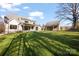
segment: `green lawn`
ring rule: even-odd
[[[28,56],[55,56],[53,55],[58,56],[70,56],[68,55],[74,56],[72,55],[77,56],[79,56],[79,32],[67,32],[63,31],[59,32],[45,31],[43,32],[33,32],[19,33],[10,34],[6,35],[0,36],[0,55],[10,56],[8,55],[13,56],[17,56],[21,55]]]

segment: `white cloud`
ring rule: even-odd
[[[39,17],[42,19],[44,19],[44,16]]]
[[[30,15],[31,16],[43,16],[43,12],[37,11],[33,11],[35,12],[31,12]]]
[[[15,8],[11,10],[15,11],[20,11],[20,9],[18,8]]]
[[[3,4],[0,4],[1,7],[6,9],[10,9],[12,7],[11,4],[1,3]]]
[[[1,15],[1,16],[3,19],[5,15]]]
[[[23,9],[27,9],[31,7],[26,6],[28,7],[23,7]]]
[[[30,12],[29,15],[35,17],[39,17],[40,19],[44,19],[44,13],[40,11],[33,11],[35,12]]]
[[[0,3],[1,8],[8,9],[6,10],[11,10],[13,6],[20,5],[22,3]]]
[[[9,9],[8,10],[9,11],[20,11],[20,9],[18,8],[14,8],[12,9],[13,8]],[[6,12],[7,10],[6,9],[0,9],[0,12]]]

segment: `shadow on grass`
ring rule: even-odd
[[[42,36],[46,37],[50,39],[58,41],[69,46],[78,50],[79,52],[79,46],[78,48],[79,44],[79,36],[75,35],[54,35],[47,33],[36,33]]]
[[[3,50],[2,55],[5,56],[10,56],[14,55],[15,56],[24,54],[20,51],[23,46],[22,47],[22,42],[23,40],[21,36],[22,34],[18,35],[17,37],[13,38],[10,44],[7,48]]]
[[[72,37],[67,35],[64,35],[60,36],[62,35],[57,35],[49,33],[35,32],[30,32],[28,33],[23,33],[14,38],[13,39],[8,48],[6,49],[5,50],[2,54],[3,55],[10,56],[8,55],[12,56],[10,55],[15,56],[47,56],[45,55],[49,56],[53,55],[60,56],[64,56],[75,55],[79,55],[79,47],[78,49],[79,43],[78,44],[79,40],[78,42],[77,37],[75,41],[74,38],[75,40],[75,36]]]
[[[76,40],[73,40],[72,38],[69,38],[68,36],[63,35],[61,36],[61,35],[56,35],[54,34],[54,35],[48,33],[38,33],[38,32],[35,32],[36,33],[36,35],[40,36],[39,38],[41,39],[41,37],[44,37],[50,39],[50,40],[55,40],[52,43],[55,41],[55,42],[57,42],[57,44],[52,44],[55,45],[55,46],[52,46],[53,47],[56,48],[55,50],[58,49],[57,52],[58,50],[62,50],[62,53],[63,55],[79,55],[79,52],[77,53],[77,51],[79,51],[79,47],[78,46],[79,46],[79,43],[78,43],[79,41]],[[65,46],[62,45],[67,45],[67,46],[70,46],[67,48],[67,51],[63,51],[63,50],[66,50]],[[62,43],[61,45],[58,44],[59,42]],[[46,40],[44,41],[44,39],[41,40],[45,42],[45,41],[48,41]],[[59,45],[59,48],[58,47],[56,48],[56,46],[58,46]],[[50,46],[49,44],[51,43],[47,43]],[[68,53],[66,53],[68,51]],[[60,54],[58,54],[59,56]],[[69,47],[71,47],[69,48]],[[71,49],[71,48],[73,48]],[[74,36],[73,36],[74,37]],[[63,47],[62,46],[63,46]],[[60,47],[61,47],[61,48]],[[68,51],[69,50],[69,51]],[[65,52],[65,53],[64,52]],[[64,54],[63,53],[64,53]]]
[[[49,56],[49,55],[71,55],[70,53],[64,50],[65,48],[61,49],[57,47],[54,44],[50,44],[48,41],[48,40],[46,40],[45,38],[42,38],[42,36],[40,36],[40,35],[34,32],[34,33],[32,33],[32,35],[29,36],[29,37],[27,37],[29,40],[31,40],[32,42],[31,43],[33,43],[33,41],[38,43],[38,44],[34,44],[34,45],[29,45],[34,48],[34,51],[37,51],[36,54],[43,56],[42,55],[48,55]],[[41,51],[39,52],[39,48]],[[42,47],[43,49],[41,50]],[[38,44],[40,44],[39,46]],[[36,45],[36,47],[34,47]],[[35,48],[37,49],[35,50]],[[39,52],[39,53],[37,53],[37,52]],[[47,52],[47,54],[45,52]],[[52,42],[53,43],[53,42]],[[60,46],[59,47],[60,47]],[[30,47],[29,47],[30,48]],[[30,50],[29,50],[30,51]],[[48,51],[48,52],[47,51]],[[48,54],[49,53],[49,54]]]
[[[29,43],[30,40],[26,38],[28,37],[27,33],[23,33],[17,36],[18,37],[13,38],[9,46],[2,51],[2,55],[5,56],[32,56],[35,55],[33,56],[37,55],[33,49],[33,48]],[[27,43],[29,45],[24,44]]]

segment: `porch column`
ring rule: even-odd
[[[33,30],[33,27],[32,29],[33,26],[29,26],[29,30]]]
[[[24,30],[24,26],[23,24],[22,30]]]

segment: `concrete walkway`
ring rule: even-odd
[[[0,36],[3,35],[5,34],[0,34]]]

